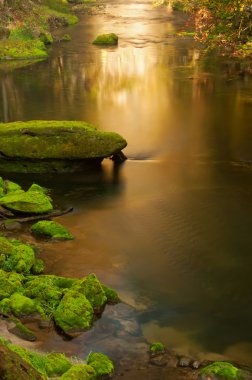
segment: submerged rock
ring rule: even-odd
[[[4,123],[0,123],[0,151],[4,158],[13,159],[37,159],[41,160],[48,159],[71,160],[82,159],[100,159],[111,156],[123,149],[127,144],[125,140],[119,134],[112,132],[103,132],[96,129],[94,125],[79,121],[48,121],[40,120],[35,121]]]
[[[65,227],[58,223],[53,221],[49,221],[45,220],[46,221],[40,221],[31,226],[31,231],[36,234],[56,239],[66,240],[70,240],[74,239],[74,238]]]
[[[116,34],[112,33],[110,33],[106,34],[98,35],[94,41],[93,40],[93,44],[100,45],[117,45],[118,43],[118,36]]]

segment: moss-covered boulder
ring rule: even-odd
[[[45,368],[46,372],[49,377],[58,376],[63,374],[69,370],[72,366],[72,362],[68,359],[67,359],[65,355],[60,353],[51,353],[47,355],[46,354],[45,363]]]
[[[13,317],[11,317],[7,319],[11,324],[12,325],[8,326],[8,331],[22,339],[31,342],[36,341],[37,338],[35,334],[17,318]]]
[[[11,295],[9,305],[11,310],[14,315],[18,317],[21,316],[31,315],[37,311],[37,306],[35,301],[23,295],[18,293],[15,293]]]
[[[54,239],[65,240],[71,240],[75,237],[72,236],[69,231],[59,223],[53,221],[49,221],[45,220],[46,221],[40,221],[31,226],[31,231],[36,234]]]
[[[211,379],[226,380],[240,380],[244,379],[244,378],[241,371],[236,367],[230,363],[226,362],[215,362],[203,368],[200,373],[200,379],[205,380]]]
[[[96,378],[96,374],[94,370],[91,366],[84,364],[77,364],[75,365],[74,365],[65,373],[61,376],[60,380],[95,380]]]
[[[113,289],[103,284],[102,283],[102,287],[107,299],[107,303],[113,305],[114,305],[120,302],[120,299],[117,292]]]
[[[98,45],[103,45],[107,46],[116,45],[118,44],[118,36],[116,34],[112,33],[110,33],[106,34],[98,35],[94,41],[93,40],[93,44]]]
[[[94,315],[93,309],[89,301],[84,295],[73,289],[71,289],[66,292],[58,306],[54,314],[55,324],[60,327],[65,333],[70,335],[82,332],[87,330],[91,327]]]
[[[22,281],[23,277],[15,273],[6,273],[4,270],[0,269],[0,300],[10,297],[13,293],[18,291],[22,291]]]
[[[150,351],[151,355],[157,355],[165,352],[165,347],[163,343],[159,342],[155,342],[150,345]]]
[[[0,379],[7,380],[45,380],[45,376],[44,376],[34,369],[31,364],[24,360],[16,353],[12,351],[4,344],[0,343]]]
[[[28,274],[36,263],[35,253],[33,248],[29,245],[25,244],[21,241],[17,240],[10,240],[4,237],[0,237],[0,267],[5,271],[9,272],[14,271],[20,273]],[[2,277],[0,273],[0,279]]]
[[[39,185],[33,184],[27,191],[19,190],[13,191],[7,194],[0,197],[0,205],[1,205],[15,212],[25,213],[32,214],[40,214],[47,213],[53,210],[51,199]]]
[[[79,121],[42,121],[13,122],[11,123],[0,123],[0,150],[3,156],[9,159],[31,159],[40,160],[53,159],[66,160],[101,159],[112,156],[122,150],[127,145],[126,140],[116,133],[99,131],[93,125]]]
[[[96,375],[96,377],[111,376],[114,371],[114,366],[112,361],[105,355],[101,353],[92,353],[88,356],[87,363],[87,364],[91,366],[95,371]]]
[[[78,292],[84,294],[92,306],[94,310],[95,313],[100,313],[105,304],[106,304],[107,298],[103,288],[101,284],[97,278],[95,274],[91,274],[79,281],[77,286],[75,287]]]

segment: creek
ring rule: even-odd
[[[185,20],[183,16],[164,7],[153,7],[149,0],[110,0],[92,14],[81,15],[79,24],[66,30],[72,37],[72,42],[55,44],[48,60],[15,70],[0,73],[2,87],[0,114],[0,121],[43,119],[83,120],[96,124],[103,130],[113,130],[123,135],[129,143],[124,153],[130,158],[118,169],[110,160],[105,160],[100,171],[58,175],[13,175],[8,177],[24,185],[34,181],[51,189],[56,204],[63,207],[74,206],[74,213],[58,218],[75,236],[77,240],[57,243],[39,242],[43,250],[41,257],[45,260],[47,273],[78,277],[94,272],[101,281],[116,289],[124,302],[131,306],[119,305],[108,308],[92,330],[68,342],[55,332],[37,331],[39,338],[37,347],[47,351],[58,350],[70,355],[85,355],[91,350],[104,352],[117,362],[128,353],[134,357],[136,351],[141,349],[142,337],[152,341],[161,341],[178,352],[203,358],[228,358],[252,365],[252,305],[251,300],[252,278],[252,128],[252,79],[245,75],[236,61],[213,57],[203,58],[194,40],[189,37],[178,37],[174,34],[182,30]],[[105,49],[90,44],[96,35],[108,32],[119,34],[119,46]],[[23,238],[32,241],[27,228],[21,231]]]

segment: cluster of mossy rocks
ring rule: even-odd
[[[0,378],[4,380],[45,380],[49,378],[56,378],[63,380],[94,380],[106,376],[110,376],[114,370],[113,362],[105,355],[101,353],[93,353],[91,352],[85,360],[68,358],[63,353],[56,353],[42,354],[38,352],[27,350],[8,341],[0,337]]]
[[[36,340],[35,334],[24,324],[26,317],[37,317],[42,325],[49,322],[53,323],[62,334],[73,337],[91,328],[96,318],[101,315],[106,304],[114,304],[119,302],[119,297],[114,290],[100,283],[95,274],[90,274],[80,279],[43,274],[44,270],[44,263],[38,256],[39,252],[36,246],[29,244],[17,239],[10,239],[2,235],[0,239],[0,315],[9,321],[15,324],[15,328],[10,331],[24,339],[32,341]],[[0,377],[4,379],[44,379],[48,377],[61,376],[62,380],[77,379],[92,380],[98,377],[111,374],[114,368],[112,361],[102,354],[91,353],[85,363],[74,364],[71,360],[67,359],[63,354],[53,353],[45,355],[28,351],[5,340],[0,340]],[[15,219],[15,213],[38,215],[43,217],[53,209],[52,201],[45,189],[34,183],[26,192],[15,182],[5,180],[0,177],[0,194],[1,214],[5,217],[9,212]],[[74,239],[72,234],[62,225],[51,220],[41,220],[32,225],[30,229],[32,233],[50,238],[64,240]],[[25,372],[30,373],[30,377],[21,374],[23,366],[18,366],[16,362],[21,358],[32,368]],[[14,376],[17,372],[7,367],[8,360],[21,371],[18,376]],[[18,355],[19,359],[13,357],[10,351]],[[32,377],[33,370],[37,371]]]

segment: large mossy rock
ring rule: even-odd
[[[215,362],[205,367],[201,370],[199,378],[202,380],[216,380],[214,379],[221,380],[244,380],[245,378],[243,375],[242,371],[230,363],[228,362]]]
[[[37,371],[28,363],[24,360],[16,353],[12,351],[7,347],[0,342],[0,379],[5,380],[45,380],[45,376],[44,376]]]
[[[70,240],[74,239],[74,238],[66,228],[59,223],[53,221],[43,220],[45,221],[40,221],[31,226],[31,231],[34,233],[43,236],[54,239],[65,240]]]
[[[49,159],[70,160],[96,159],[100,159],[112,156],[122,150],[127,144],[124,138],[113,132],[103,132],[96,129],[93,125],[79,121],[47,121],[41,120],[39,121],[16,122],[8,123],[0,123],[0,150],[2,157],[10,159],[26,159],[45,160]]]

